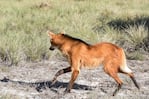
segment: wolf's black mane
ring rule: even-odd
[[[65,35],[63,36],[73,40],[81,42],[87,45],[91,45],[82,40],[78,38],[76,38],[66,34],[62,34]]]

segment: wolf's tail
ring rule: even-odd
[[[128,68],[126,61],[126,57],[123,49],[121,51],[121,56],[122,62],[120,63],[122,63],[120,67],[120,70],[125,73],[132,73],[131,69]]]

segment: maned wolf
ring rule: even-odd
[[[59,70],[55,75],[52,81],[52,86],[56,81],[57,77],[62,74],[69,72],[72,72],[71,79],[65,91],[66,93],[70,91],[79,73],[81,68],[93,68],[98,66],[102,63],[104,67],[104,71],[110,76],[117,82],[118,86],[114,92],[113,95],[115,95],[121,87],[123,83],[119,77],[118,78],[118,73],[122,73],[126,74],[130,77],[137,88],[139,89],[139,87],[136,81],[132,72],[127,66],[126,61],[126,57],[124,52],[123,49],[115,45],[115,44],[104,42],[93,45],[88,44],[85,42],[79,39],[75,38],[72,37],[63,33],[53,34],[55,33],[49,32],[48,31],[49,38],[50,36],[51,47],[48,49],[53,50],[56,48],[60,50],[67,58],[70,64],[70,66],[66,68]]]

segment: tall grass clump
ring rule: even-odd
[[[124,39],[123,43],[124,42],[122,46],[126,51],[127,53],[127,57],[130,59],[137,59],[142,60],[144,59],[143,54],[146,50],[148,53],[148,46],[149,48],[148,44],[147,46],[149,33],[148,30],[143,26],[145,25],[134,25],[132,26],[128,26],[128,28],[127,28],[123,31],[125,35]]]
[[[17,33],[13,34],[12,33],[5,35],[1,40],[2,42],[0,44],[1,52],[0,56],[3,61],[7,61],[9,65],[16,64],[21,61],[33,61],[37,60],[46,59],[48,56],[48,46],[46,46],[50,43],[48,43],[48,39],[43,35],[39,35],[38,33],[26,34],[21,33]]]
[[[145,29],[144,25],[137,25],[139,26],[136,25],[134,26],[130,26],[126,29],[125,30],[126,34],[127,32],[127,40],[130,45],[128,46],[130,46],[134,49],[133,50],[137,49],[136,50],[142,49],[147,50],[147,46],[145,45],[146,41],[148,38],[148,31],[149,30]]]

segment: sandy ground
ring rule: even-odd
[[[117,95],[113,97],[112,94],[116,88],[117,86],[115,81],[106,74],[104,72],[101,66],[95,69],[87,70],[89,69],[82,69],[80,74],[76,81],[72,90],[70,94],[65,94],[63,93],[70,79],[71,73],[64,74],[59,77],[57,82],[51,87],[49,87],[49,86],[54,75],[58,70],[66,67],[69,65],[66,60],[56,59],[50,59],[49,61],[45,61],[32,63],[20,63],[19,66],[10,66],[10,67],[3,65],[5,64],[0,64],[0,98],[5,99],[5,98],[10,99],[129,99],[149,99],[149,60],[140,61],[134,60],[128,60],[127,62],[129,66],[134,72],[136,79],[139,84],[141,89],[139,90],[135,87],[131,80],[128,76],[123,74],[119,74],[120,78],[124,81],[124,85],[123,85],[121,90],[117,93]]]

